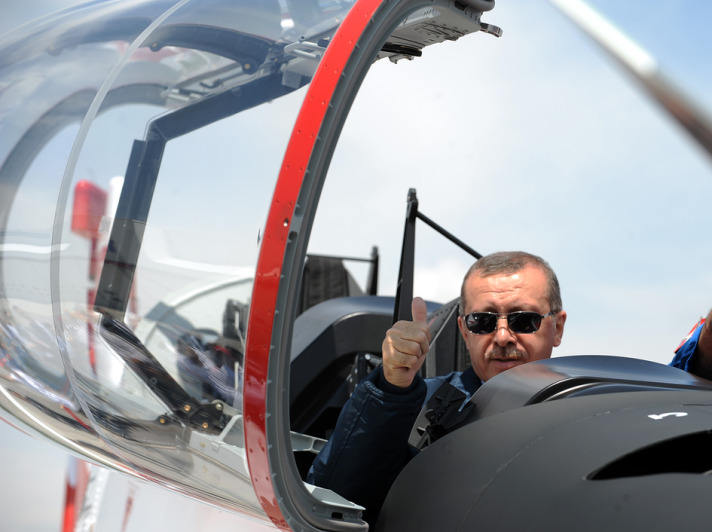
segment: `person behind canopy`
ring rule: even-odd
[[[414,455],[408,441],[411,429],[422,407],[444,381],[464,392],[466,402],[483,383],[501,372],[528,362],[549,358],[562,339],[567,315],[563,308],[559,283],[554,271],[543,258],[521,251],[491,253],[475,262],[464,277],[459,304],[458,327],[470,354],[471,366],[467,370],[425,380],[419,374],[430,346],[431,337],[425,302],[419,297],[412,302],[412,321],[399,321],[388,330],[382,345],[383,364],[359,384],[342,410],[332,436],[314,461],[306,481],[329,489],[365,507],[364,519],[374,526],[386,495],[396,477]],[[712,377],[712,334],[702,319],[693,333],[679,349],[671,365],[707,378]]]

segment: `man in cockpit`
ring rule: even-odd
[[[387,333],[382,345],[383,365],[368,376],[356,389],[342,410],[332,437],[312,465],[306,481],[330,489],[366,508],[364,518],[373,525],[393,481],[413,455],[408,443],[410,431],[423,405],[444,381],[465,392],[467,399],[488,379],[508,369],[527,362],[549,358],[554,348],[561,344],[566,317],[562,304],[558,279],[548,263],[539,257],[523,252],[500,252],[483,257],[470,268],[462,282],[458,326],[469,352],[472,366],[465,371],[425,380],[417,374],[425,359],[431,339],[425,304],[421,298],[415,298],[412,305],[413,321],[398,321]],[[712,328],[702,320],[676,352],[672,365],[706,378],[712,378]],[[712,322],[712,311],[707,321]]]

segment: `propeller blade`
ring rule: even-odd
[[[550,0],[553,5],[598,44],[641,84],[661,106],[665,108],[708,154],[712,158],[712,121],[703,107],[696,103],[661,72],[655,59],[582,0]]]

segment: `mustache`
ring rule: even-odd
[[[512,345],[508,345],[506,346],[496,346],[490,351],[485,354],[485,360],[525,360],[525,354]]]

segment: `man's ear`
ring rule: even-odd
[[[458,316],[458,327],[462,336],[464,341],[466,342],[469,331],[466,326],[465,323],[464,317],[460,316]]]
[[[554,347],[558,347],[561,343],[564,331],[564,327],[566,320],[567,316],[566,312],[562,310],[554,316],[556,329],[555,333],[554,342]]]

